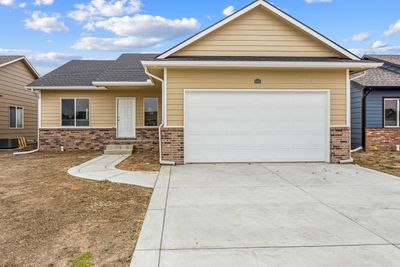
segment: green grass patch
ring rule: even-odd
[[[91,252],[87,252],[82,255],[74,260],[74,261],[71,265],[71,267],[88,267],[92,266],[91,260],[93,255],[92,254]]]

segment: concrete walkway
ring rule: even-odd
[[[162,167],[156,185],[132,261],[131,267],[230,267],[234,266],[247,267],[278,266],[283,267],[326,267],[348,266],[357,267],[398,266],[400,261],[400,179],[396,177],[350,165],[308,164],[212,164],[207,165],[190,165],[171,167]]]
[[[131,155],[103,155],[99,157],[72,168],[68,170],[68,174],[81,178],[99,181],[107,180],[111,182],[125,184],[135,185],[150,188],[154,188],[158,173],[159,172],[136,172],[120,170],[115,168],[116,164],[117,165],[129,157]]]

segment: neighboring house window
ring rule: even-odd
[[[388,99],[384,99],[384,127],[400,127],[399,123],[400,117],[399,119],[400,113],[399,115],[400,103],[400,99],[395,99],[392,98]]]
[[[62,109],[61,107],[62,127],[89,127],[89,99],[81,99],[73,98],[71,99],[62,99],[61,101]]]
[[[144,101],[144,126],[149,127],[154,127],[158,126],[158,119],[157,121],[158,115],[158,99],[156,98],[145,98]]]
[[[22,107],[10,106],[9,111],[9,128],[14,129],[22,129],[24,126],[24,110]]]

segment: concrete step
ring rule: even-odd
[[[113,144],[111,145],[107,145],[105,150],[104,153],[106,155],[131,155],[133,151],[133,145],[119,145]]]

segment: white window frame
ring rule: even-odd
[[[60,99],[60,127],[63,128],[90,128],[91,126],[91,101],[89,97],[64,97]],[[88,100],[89,104],[89,125],[87,126],[76,126],[76,100],[80,100],[78,99],[84,100]],[[74,100],[74,126],[63,126],[62,123],[62,101],[64,100]]]
[[[383,110],[383,118],[384,122],[383,124],[384,128],[400,128],[400,98],[384,98],[383,101],[384,105]],[[386,101],[397,101],[397,125],[395,126],[386,126]]]
[[[143,98],[143,127],[146,128],[158,128],[159,126],[146,126],[145,123],[145,100],[150,99],[156,99],[157,105],[157,125],[159,124],[159,98],[157,97],[147,97]]]
[[[24,129],[24,107],[20,106],[10,105],[9,108],[9,116],[8,125],[9,129],[15,129],[19,130],[20,129]],[[16,112],[15,113],[15,123],[16,121],[15,127],[11,127],[10,125],[11,113],[10,111],[12,107],[15,108]],[[17,111],[19,109],[23,110],[22,111],[22,127],[18,127],[18,123],[17,118],[18,120]]]

